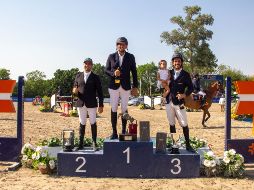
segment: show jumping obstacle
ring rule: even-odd
[[[254,163],[254,139],[231,139],[231,78],[227,76],[226,83],[226,113],[225,111],[226,117],[225,139],[225,150],[231,149],[235,149],[237,153],[238,153],[242,154],[244,158],[246,163]],[[252,81],[237,81],[236,83],[235,81],[236,89],[237,93],[239,94],[239,98],[238,103],[236,109],[236,114],[253,114],[254,117],[254,82]],[[253,128],[252,132],[254,133],[254,122],[253,124]]]
[[[17,137],[0,137],[0,161],[9,161],[18,162],[22,147],[23,143],[24,113],[24,104],[23,100],[24,90],[24,77],[20,76],[18,80],[18,92],[17,113]],[[0,80],[0,112],[4,112],[11,113],[15,112],[15,109],[13,103],[11,99],[11,94],[16,83],[16,81],[14,80]]]

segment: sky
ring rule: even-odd
[[[214,32],[212,40],[209,42],[211,49],[218,59],[218,64],[224,64],[241,71],[247,75],[254,75],[254,63],[253,59],[254,49],[254,1],[250,0],[137,0],[120,1],[114,0],[91,0],[93,1],[80,0],[0,0],[0,68],[10,69],[11,79],[16,79],[20,76],[24,76],[29,72],[36,70],[44,72],[48,79],[52,78],[54,73],[58,69],[63,69],[80,68],[82,71],[83,60],[87,57],[91,57],[95,63],[105,64],[109,54],[115,52],[115,43],[117,38],[124,35],[129,41],[128,49],[130,53],[134,54],[138,65],[144,64],[153,61],[156,63],[163,58],[169,62],[173,52],[173,47],[167,45],[161,42],[161,32],[175,30],[178,26],[170,22],[170,18],[174,16],[185,16],[183,7],[197,5],[202,8],[201,14],[211,14],[214,19],[214,25],[207,27]]]

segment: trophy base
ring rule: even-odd
[[[172,146],[170,152],[170,154],[180,154],[179,148],[177,147]]]
[[[119,134],[119,141],[137,141],[137,134]]]
[[[63,152],[72,152],[73,151],[73,147],[64,147],[63,150]]]

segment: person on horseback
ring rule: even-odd
[[[200,85],[200,81],[199,74],[195,74],[192,79],[193,89],[194,87],[193,96],[194,100],[200,100],[201,105],[200,108],[204,107],[206,104],[206,93],[205,93],[203,88]]]
[[[166,98],[167,103],[166,106],[167,119],[168,119],[170,127],[170,132],[173,139],[173,134],[176,133],[175,122],[175,116],[183,130],[183,133],[185,138],[186,146],[186,150],[191,152],[195,152],[195,150],[191,147],[190,143],[189,134],[189,130],[188,126],[186,110],[185,110],[183,105],[185,97],[189,96],[193,91],[193,87],[191,79],[190,74],[184,70],[183,69],[183,57],[181,53],[174,53],[172,57],[172,61],[173,69],[169,71],[171,76],[170,78],[169,89],[170,87],[170,92]]]

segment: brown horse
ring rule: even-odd
[[[192,94],[186,97],[185,100],[185,106],[191,109],[202,109],[203,111],[203,116],[202,123],[203,127],[208,127],[205,124],[206,121],[210,118],[210,114],[208,110],[211,106],[213,97],[215,96],[218,90],[222,88],[222,86],[219,81],[215,81],[211,83],[207,89],[206,91],[205,89],[206,97],[206,103],[202,108],[201,105],[201,100],[196,100],[194,101]],[[207,118],[206,116],[207,114]]]

